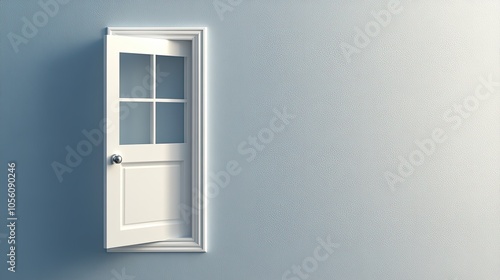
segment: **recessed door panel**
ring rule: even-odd
[[[157,222],[180,221],[180,212],[181,186],[185,184],[183,177],[183,162],[155,163],[124,164],[122,168],[122,184],[123,210],[122,214],[123,218],[123,226],[132,225],[151,226],[151,222]]]

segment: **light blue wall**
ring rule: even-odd
[[[120,279],[122,269],[137,280],[176,279],[279,279],[294,265],[312,265],[318,237],[340,244],[327,259],[310,268],[309,279],[395,280],[408,279],[500,279],[500,151],[499,86],[493,86],[494,93],[480,100],[473,96],[481,78],[499,81],[500,11],[498,1],[401,1],[402,10],[367,43],[358,38],[358,48],[348,62],[340,47],[343,42],[355,47],[356,28],[374,27],[372,11],[387,9],[388,1],[307,1],[301,0],[257,1],[235,1],[220,19],[212,1],[73,0],[60,8],[16,54],[7,34],[22,34],[23,17],[30,19],[42,9],[36,1],[0,0],[0,187],[0,225],[6,223],[6,163],[12,159],[18,164],[18,273],[6,272],[7,240],[0,235],[1,279]],[[66,146],[74,148],[84,137],[81,131],[95,129],[103,116],[103,37],[106,26],[208,26],[208,169],[212,172],[222,171],[230,160],[236,160],[243,170],[214,198],[209,199],[208,254],[106,253],[103,249],[103,186],[102,145],[98,146],[59,182],[51,165],[54,161],[65,163]],[[239,144],[268,126],[276,110],[284,108],[295,117],[254,159],[237,151]],[[399,156],[419,162],[416,140],[430,138],[437,127],[446,134],[418,167],[392,190],[384,177],[387,171],[398,174]],[[465,101],[471,112],[462,118],[452,107]],[[481,86],[479,94],[489,93]],[[1,225],[0,234],[8,232]]]

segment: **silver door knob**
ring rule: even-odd
[[[122,157],[120,155],[114,154],[111,157],[111,159],[112,163],[116,164],[120,164],[122,161]]]

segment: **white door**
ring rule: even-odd
[[[192,237],[191,222],[183,219],[180,209],[191,205],[191,95],[191,49],[190,42],[175,41],[160,39],[107,35],[106,40],[106,115],[107,119],[106,162],[106,248],[112,248],[173,239]]]

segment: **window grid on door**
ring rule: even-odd
[[[183,128],[185,124],[186,105],[187,101],[185,94],[185,81],[182,81],[182,90],[181,94],[183,98],[166,98],[157,96],[157,86],[158,88],[157,79],[157,55],[153,54],[132,54],[135,55],[145,55],[150,56],[149,69],[150,81],[149,88],[151,97],[121,97],[123,92],[120,92],[119,98],[120,104],[127,104],[129,105],[127,110],[132,110],[138,106],[136,105],[132,106],[131,104],[144,103],[150,105],[150,117],[149,121],[150,125],[149,129],[150,135],[149,134],[150,139],[148,143],[127,143],[120,135],[120,140],[121,144],[157,144],[159,141],[161,144],[174,143],[185,143],[185,132],[182,128],[182,136],[174,137],[179,139],[158,141],[158,124],[157,120],[158,114],[158,105],[167,103],[172,104],[183,104],[180,116],[181,116],[182,123],[177,124]],[[185,74],[184,62],[184,57],[174,57],[177,58],[182,58],[183,69],[180,69],[183,77]],[[179,120],[174,118],[169,121],[179,122]],[[127,78],[120,76],[120,80]],[[120,53],[128,55],[130,53]],[[120,58],[120,62],[122,62],[122,58]],[[173,108],[175,107],[171,106],[169,107]]]

